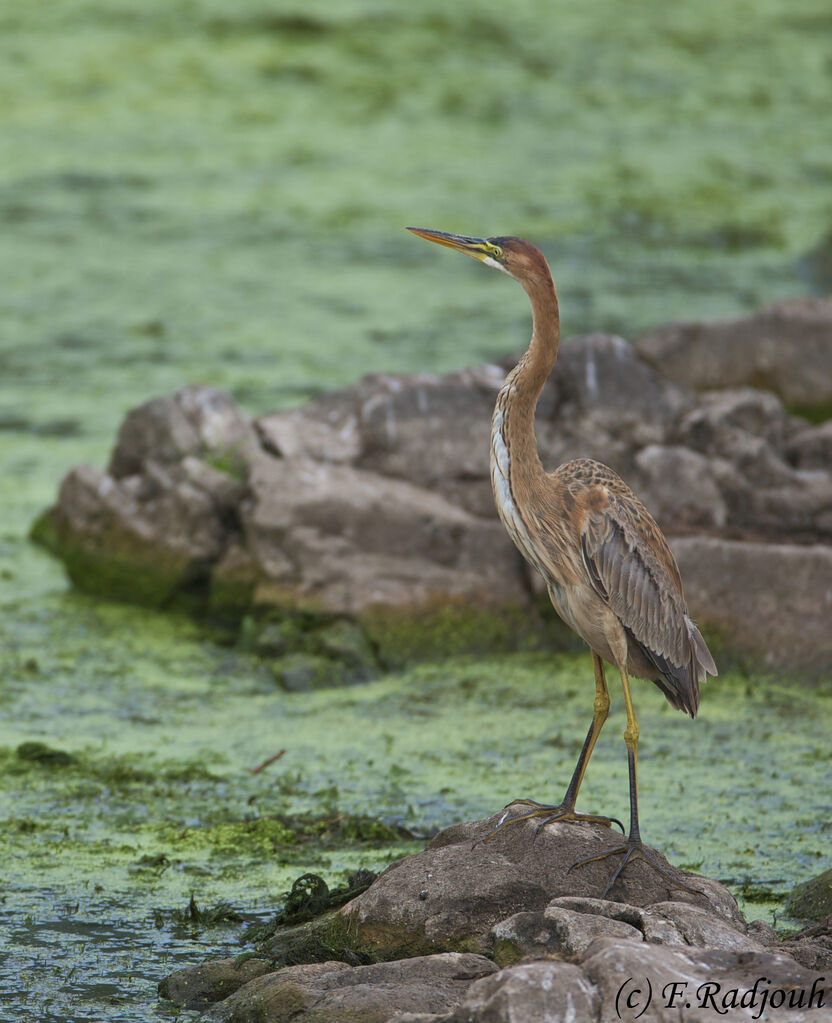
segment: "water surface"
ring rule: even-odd
[[[525,296],[507,280],[407,236],[404,224],[530,237],[548,253],[560,291],[566,333],[610,329],[628,336],[665,319],[732,314],[821,286],[805,258],[832,225],[830,106],[832,20],[825,0],[621,6],[520,0],[515,4],[306,0],[302,3],[59,0],[49,5],[18,5],[0,15],[0,106],[5,116],[0,186],[0,619],[1,877],[5,951],[0,1018],[41,1020],[156,1020],[154,983],[168,968],[235,944],[240,924],[200,934],[177,929],[170,916],[194,895],[202,906],[229,900],[241,915],[268,916],[293,877],[311,868],[336,885],[356,866],[380,867],[437,827],[489,812],[514,795],[558,798],[577,754],[592,705],[588,657],[517,656],[449,661],[335,693],[287,694],[276,688],[268,667],[188,619],[111,606],[67,591],[61,569],[25,539],[30,521],[52,498],[63,471],[82,460],[102,465],[127,408],[193,381],[226,387],[250,414],[292,404],[370,371],[445,371],[521,349],[529,329]],[[677,862],[720,877],[769,918],[792,883],[827,868],[829,693],[734,671],[709,686],[696,724],[672,713],[648,686],[637,690],[643,737],[642,798],[645,836]],[[616,706],[586,779],[586,807],[626,815],[621,710]],[[26,758],[15,751],[33,741],[66,756]],[[249,769],[282,748],[284,757],[256,776]],[[311,825],[305,835],[285,824],[299,813]]]

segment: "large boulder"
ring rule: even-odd
[[[437,493],[396,477],[386,477],[375,471],[303,458],[277,459],[262,452],[250,462],[248,482],[250,497],[242,508],[241,519],[246,548],[255,563],[258,582],[253,598],[255,605],[291,597],[292,603],[332,612],[356,615],[376,605],[418,606],[429,602],[436,593],[450,598],[465,597],[484,604],[497,598],[504,603],[525,601],[524,572],[497,519],[475,516]]]
[[[749,317],[701,322],[681,322],[664,325],[647,332],[635,341],[636,349],[643,358],[668,378],[700,390],[749,386],[773,392],[792,408],[819,412],[827,416],[832,408],[832,376],[830,372],[830,350],[832,346],[832,297],[811,299],[794,299],[773,304]]]
[[[493,954],[498,936],[492,930],[500,921],[519,913],[542,913],[563,897],[598,901],[620,857],[597,861],[570,871],[570,865],[616,845],[616,834],[602,825],[551,823],[535,835],[536,823],[533,819],[506,826],[486,842],[481,841],[500,821],[502,813],[487,820],[456,825],[439,833],[423,852],[393,863],[367,890],[340,910],[340,915],[358,944],[385,958],[414,952],[462,948]],[[676,886],[638,858],[629,863],[607,897],[630,907],[646,907],[673,901],[693,906],[743,932],[745,924],[732,896],[715,881],[675,870],[653,851],[667,872],[693,891]],[[560,909],[597,917],[596,906],[583,902],[577,910],[558,903]],[[284,937],[277,937],[272,952],[283,946]],[[551,914],[546,925],[541,918],[540,927],[545,931],[554,920]]]
[[[60,485],[57,503],[34,524],[33,536],[62,557],[72,582],[82,589],[119,599],[163,606],[183,593],[198,592],[208,587],[213,569],[238,531],[238,510],[245,494],[245,465],[258,446],[253,429],[229,397],[211,389],[187,386],[171,397],[153,399],[130,412],[121,426],[107,473],[85,464],[71,469]]]
[[[689,604],[699,623],[717,630],[730,641],[731,650],[773,668],[785,664],[810,674],[828,671],[832,656],[832,546],[796,546],[722,540],[714,537],[690,536],[671,539],[671,546],[684,579]]]

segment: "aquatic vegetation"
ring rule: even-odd
[[[5,143],[0,195],[0,487],[4,516],[0,532],[0,871],[7,950],[0,977],[26,1012],[41,1020],[81,1005],[98,1018],[150,1019],[156,980],[170,968],[238,945],[240,924],[181,934],[168,911],[231,904],[242,916],[269,922],[297,876],[313,871],[333,890],[360,868],[379,870],[438,826],[491,811],[515,795],[559,796],[589,719],[587,657],[536,653],[495,654],[495,643],[520,623],[430,621],[432,664],[408,664],[426,646],[398,623],[378,622],[363,682],[340,690],[285,692],[272,666],[284,653],[229,645],[227,636],[182,614],[107,605],[68,591],[60,568],[26,536],[71,464],[105,464],[115,431],[127,408],[193,381],[227,388],[250,414],[284,406],[372,371],[444,371],[519,349],[527,333],[524,300],[469,284],[413,245],[402,229],[420,211],[425,222],[475,232],[512,231],[540,243],[552,261],[563,301],[565,333],[606,328],[626,335],[666,319],[729,314],[817,286],[803,258],[829,233],[831,136],[817,128],[829,116],[826,0],[686,7],[653,1],[627,11],[523,0],[506,12],[490,5],[311,0],[273,12],[254,0],[236,5],[59,1],[2,13],[0,84]],[[744,895],[748,912],[778,913],[788,889],[827,867],[829,694],[778,679],[748,678],[739,666],[707,686],[701,719],[692,725],[639,687],[644,835],[682,865],[712,873]],[[615,704],[585,783],[586,806],[626,814],[620,706]],[[334,659],[303,631],[306,654]],[[482,655],[459,658],[461,637]]]

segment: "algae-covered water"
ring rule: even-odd
[[[832,22],[826,0],[621,4],[388,2],[368,0],[266,2],[54,0],[0,11],[0,96],[4,142],[0,173],[0,682],[2,773],[0,1020],[156,1020],[155,983],[171,967],[236,944],[239,922],[203,931],[173,918],[194,897],[202,908],[226,901],[244,918],[272,913],[292,878],[311,869],[337,885],[357,866],[378,868],[441,825],[490,812],[513,796],[560,797],[588,722],[592,693],[589,656],[522,655],[445,661],[339,691],[295,695],[277,689],[268,666],[187,618],[104,604],[68,591],[60,568],[26,541],[28,527],[72,463],[104,463],[118,424],[130,406],[193,381],[223,386],[251,413],[284,406],[372,371],[446,370],[520,349],[528,331],[525,297],[508,282],[407,236],[409,223],[474,233],[526,235],[547,251],[559,286],[566,333],[607,328],[627,335],[666,319],[723,315],[828,287],[817,251],[832,226]],[[672,712],[654,689],[640,685],[643,830],[675,862],[723,878],[753,911],[771,917],[791,885],[829,867],[829,690],[732,671],[708,686],[697,723]],[[617,704],[586,777],[585,807],[627,815],[621,712]],[[256,775],[250,769],[283,749],[281,757]]]

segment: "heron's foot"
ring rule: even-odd
[[[550,805],[527,799],[514,800],[506,806],[498,824],[482,838],[474,842],[475,846],[488,841],[506,827],[523,821],[540,818],[534,833],[533,841],[545,826],[553,822],[568,821],[598,823],[611,828],[613,822],[620,827],[623,835],[624,831],[622,823],[615,818],[579,812],[568,804]],[[527,807],[527,811],[511,816],[510,810],[516,806]]]
[[[703,895],[701,891],[691,887],[679,879],[680,872],[672,867],[673,874],[664,866],[660,864],[654,854],[644,846],[640,837],[629,836],[623,844],[586,858],[575,861],[568,869],[567,873],[581,866],[617,855],[623,856],[611,878],[600,897],[605,899],[628,863],[635,859],[641,859],[674,887],[684,890],[695,895]]]

